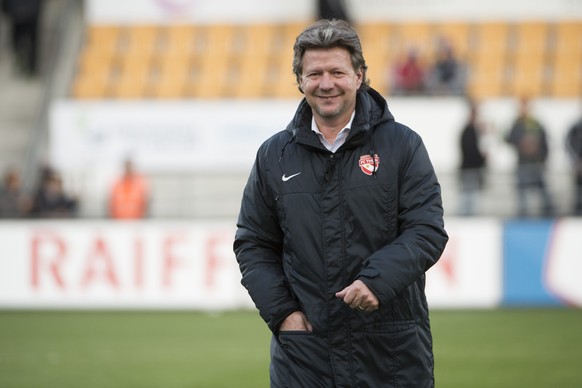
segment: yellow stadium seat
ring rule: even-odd
[[[391,29],[391,25],[387,23],[380,23],[371,22],[367,23],[364,23],[357,27],[361,42],[365,58],[378,58],[385,60],[393,54],[392,40],[393,36]]]
[[[197,76],[193,78],[188,86],[188,93],[191,97],[202,98],[215,99],[224,97],[228,85],[227,84],[231,71],[229,62],[223,58],[217,57],[209,57],[204,59],[199,69]]]
[[[72,93],[73,98],[82,100],[89,99],[104,99],[108,97],[108,88],[110,77],[109,73],[104,72],[100,73],[95,73],[84,75],[77,75],[73,82]]]
[[[555,57],[552,59],[551,68],[551,80],[549,84],[549,95],[555,97],[574,97],[579,98],[582,93],[582,57],[580,52],[569,52]]]
[[[432,56],[434,49],[434,45],[431,22],[426,21],[409,21],[396,24],[392,30],[395,35],[394,45],[395,49],[395,56],[399,56],[411,49],[417,50],[420,57],[424,60]]]
[[[533,53],[523,52],[515,57],[512,72],[511,80],[508,85],[508,94],[515,96],[539,96],[545,93],[545,80],[546,69],[545,62],[545,56],[543,52],[537,53]]]
[[[567,98],[574,97],[578,98],[582,93],[581,77],[582,69],[582,21],[568,20],[554,22],[553,29],[553,37],[551,46],[549,52],[548,65],[549,71],[548,94],[554,97]]]
[[[81,74],[93,74],[97,73],[110,72],[114,62],[114,52],[110,51],[90,50],[84,50],[77,56],[77,62],[76,71]]]
[[[89,25],[86,29],[85,45],[93,48],[113,50],[116,49],[119,44],[119,40],[121,27],[116,25],[108,25],[97,24],[93,25]]]
[[[498,56],[492,56],[485,54],[474,56],[469,68],[469,76],[467,88],[468,94],[474,98],[480,99],[500,96],[504,93],[505,73],[505,63],[502,57]]]
[[[271,69],[274,73],[273,80],[273,84],[269,85],[270,95],[275,98],[288,99],[299,99],[304,96],[298,91],[295,76],[292,71],[292,66],[290,58],[289,60],[280,60],[273,64]]]
[[[199,36],[198,28],[196,26],[189,24],[173,24],[168,26],[167,26],[160,31],[160,43],[162,47],[162,52],[167,55],[184,55],[189,56],[195,53],[197,39]]]
[[[124,43],[121,48],[124,54],[133,56],[146,55],[152,55],[159,48],[158,41],[159,36],[158,34],[159,30],[157,26],[149,25],[133,25],[125,28],[124,35]]]
[[[119,67],[117,80],[111,86],[111,94],[113,98],[132,99],[141,98],[145,97],[150,78],[151,66],[151,57],[146,54],[135,53],[134,55],[124,55],[119,58]]]
[[[203,33],[203,53],[205,56],[222,57],[229,57],[233,52],[234,44],[236,36],[236,26],[228,24],[212,24],[212,25],[205,26]]]
[[[582,44],[582,21],[578,20],[575,21],[571,20],[557,21],[554,30],[554,46],[553,48],[555,52],[577,51],[581,50]]]
[[[299,92],[298,88],[296,83],[295,83],[293,78],[282,78],[277,84],[274,91],[274,97],[282,99],[294,99],[299,100],[303,98],[303,94]]]
[[[272,55],[274,51],[275,39],[277,35],[277,26],[273,24],[262,24],[250,24],[241,28],[243,55],[248,56],[267,56]]]
[[[509,41],[509,23],[505,21],[486,21],[482,22],[475,22],[474,31],[476,44],[474,50],[476,52],[497,55],[505,55]]]
[[[363,23],[357,27],[361,40],[363,52],[368,67],[367,76],[370,80],[373,87],[383,94],[387,94],[388,90],[388,81],[387,77],[393,58],[396,54],[393,48],[394,33],[390,24],[385,23],[368,22],[370,23]]]
[[[544,95],[546,87],[546,63],[549,38],[549,32],[548,23],[541,21],[520,21],[512,25],[511,47],[508,53],[508,64],[511,76],[507,86],[507,94],[514,96],[527,96],[532,97]]]
[[[311,21],[306,22],[241,24],[93,25],[87,27],[85,41],[77,58],[76,73],[71,86],[71,95],[77,98],[300,98],[292,72],[293,45],[297,36]],[[399,56],[412,47],[418,50],[422,62],[429,65],[434,59],[436,45],[442,37],[452,44],[457,56],[468,64],[468,92],[476,97],[484,98],[523,94],[577,97],[581,93],[582,38],[582,22],[575,20],[553,21],[536,20],[514,21],[509,20],[475,21],[454,19],[437,21],[421,20],[389,22],[363,22],[356,25],[368,67],[368,76],[372,86],[384,95],[388,95],[390,70]]]
[[[472,97],[480,99],[500,96],[504,94],[505,90],[508,41],[508,23],[503,21],[485,21],[483,22],[474,22],[472,36],[471,49],[468,53],[467,59],[469,67],[469,73],[467,91]]]
[[[470,45],[472,41],[471,28],[468,22],[460,21],[450,21],[446,22],[442,21],[434,26],[435,37],[444,39],[451,44],[457,57],[463,60],[465,60],[470,49]]]
[[[188,56],[179,54],[175,55],[169,55],[161,57],[156,67],[154,80],[148,90],[148,94],[155,98],[169,98],[173,99],[185,97],[186,93],[186,87],[191,71],[191,63]]]
[[[233,93],[235,98],[259,98],[267,96],[267,92],[269,77],[272,73],[270,67],[269,56],[264,54],[260,55],[249,55],[244,57],[237,71],[235,86],[233,84]]]
[[[525,53],[531,54],[542,53],[546,51],[549,39],[549,27],[547,22],[539,21],[525,21],[523,22],[519,22],[514,25],[514,34],[515,46],[512,51],[518,54]]]

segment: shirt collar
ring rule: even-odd
[[[337,135],[335,140],[332,144],[324,137],[322,133],[319,129],[315,120],[314,116],[312,116],[311,127],[312,131],[316,133],[321,142],[329,151],[334,152],[342,145],[344,144],[348,134],[351,129],[352,123],[354,119],[355,115],[355,109],[351,116],[349,121],[346,125]]]

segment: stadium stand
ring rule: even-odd
[[[291,69],[292,45],[296,36],[309,21],[280,23],[268,20],[253,24],[92,24],[73,11],[74,20],[68,23],[80,27],[61,35],[70,42],[62,45],[67,54],[72,51],[74,55],[54,55],[58,62],[53,75],[60,78],[48,93],[40,81],[16,84],[5,70],[0,76],[13,91],[5,95],[6,103],[18,100],[27,101],[28,123],[5,126],[12,134],[3,141],[3,166],[12,162],[31,165],[27,170],[34,171],[39,161],[47,160],[48,110],[51,98],[78,101],[94,100],[107,102],[120,100],[245,99],[300,99]],[[579,99],[582,88],[582,21],[569,19],[528,20],[456,18],[449,20],[394,20],[389,22],[369,21],[357,23],[369,68],[368,75],[376,89],[390,97],[389,68],[401,51],[412,45],[421,48],[424,61],[431,62],[437,39],[445,37],[452,43],[459,58],[467,63],[469,71],[467,92],[478,99],[513,97],[520,94],[561,99]],[[154,216],[229,216],[237,209],[242,186],[247,176],[233,173],[211,176],[203,173],[191,174],[178,172],[151,177],[157,194],[153,207]],[[495,200],[512,196],[511,176],[497,177],[495,191],[501,186],[504,191],[494,195],[486,208],[501,214],[511,214],[511,204]],[[75,1],[53,0],[50,13],[62,15]],[[444,187],[454,192],[456,185],[454,171],[441,174]],[[100,216],[101,204],[90,205],[85,202],[82,209],[84,216]],[[88,177],[73,175],[64,177],[76,187],[86,188]],[[14,98],[16,89],[28,92],[32,85],[36,87],[34,97]],[[2,114],[16,116],[17,110],[5,107]],[[186,209],[182,204],[186,195],[192,204]],[[43,136],[29,135],[34,129]],[[18,139],[18,151],[12,151]],[[7,61],[0,57],[0,66]]]
[[[297,97],[290,68],[290,51],[281,48],[290,47],[302,24],[259,24],[255,25],[218,24],[201,26],[185,25],[87,26],[85,42],[78,56],[78,64],[70,94],[76,99],[202,98],[274,98]],[[433,61],[436,39],[443,37],[449,40],[461,58],[467,61],[469,68],[468,93],[477,98],[521,95],[563,97],[575,97],[580,93],[582,84],[579,70],[582,62],[581,23],[574,21],[531,21],[431,22],[427,21],[380,23],[366,23],[358,26],[369,64],[371,81],[382,93],[389,94],[387,78],[388,65],[397,55],[410,47],[418,48],[424,63]]]

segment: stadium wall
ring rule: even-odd
[[[88,22],[97,24],[120,23],[167,23],[186,22],[205,23],[224,22],[229,23],[254,22],[301,21],[312,20],[316,14],[316,2],[309,0],[248,0],[244,1],[228,0],[203,1],[199,0],[126,0],[122,2],[115,0],[88,0],[86,13]],[[406,20],[492,20],[496,19],[511,20],[535,19],[546,20],[582,17],[582,5],[579,1],[567,0],[514,0],[510,1],[500,0],[478,0],[474,1],[456,0],[345,0],[346,7],[355,21]]]
[[[254,308],[240,281],[240,275],[232,249],[235,222],[191,222],[147,221],[138,222],[82,221],[45,221],[41,222],[0,222],[0,243],[3,248],[0,258],[0,309],[183,309],[222,310]],[[578,279],[582,266],[578,240],[582,233],[582,219],[567,218],[553,221],[504,221],[491,218],[455,218],[446,220],[450,241],[440,261],[427,274],[427,293],[430,305],[435,308],[493,308],[503,306],[582,306],[582,288]]]

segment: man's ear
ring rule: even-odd
[[[296,79],[297,85],[298,90],[302,93],[300,94],[304,94],[301,83],[302,83],[302,77],[301,77],[298,75],[296,75]]]
[[[364,72],[362,67],[360,67],[356,73],[357,77],[357,84],[358,82],[357,89],[359,89],[360,88],[363,82]]]

